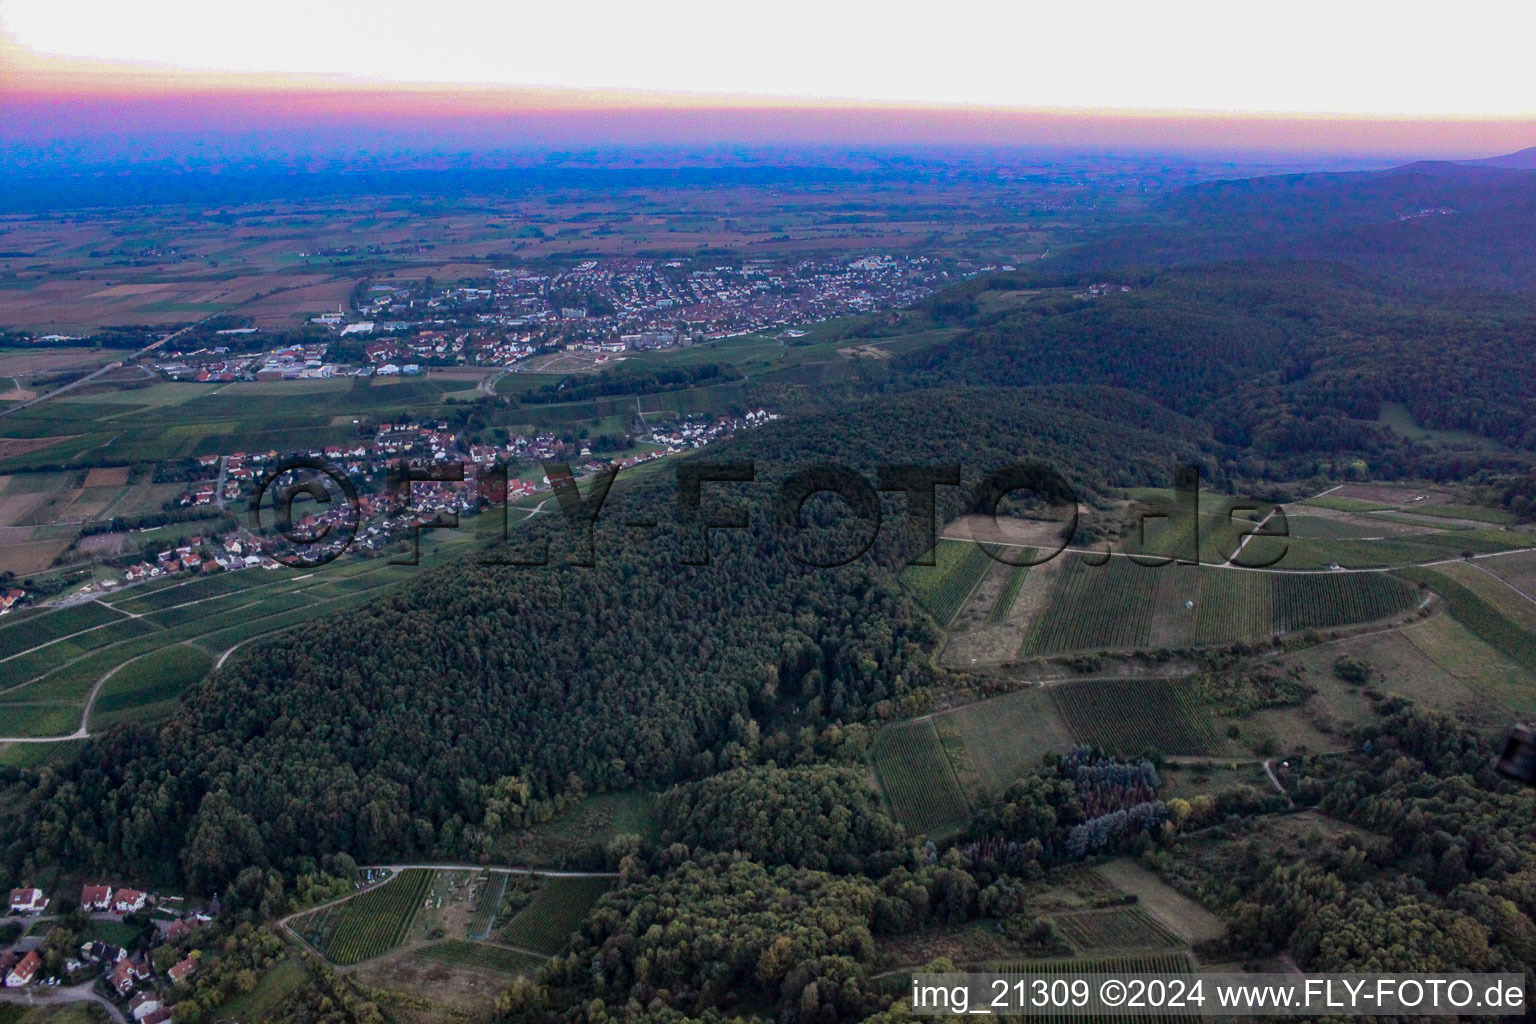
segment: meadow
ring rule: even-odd
[[[411,955],[460,967],[474,968],[512,976],[531,976],[544,964],[544,958],[516,949],[484,942],[447,939],[414,950]]]

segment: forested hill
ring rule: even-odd
[[[792,561],[770,515],[780,484],[789,474],[819,461],[846,462],[873,482],[876,463],[960,462],[970,481],[1025,457],[1057,466],[1084,498],[1110,485],[1167,483],[1175,460],[1198,460],[1220,477],[1222,453],[1200,425],[1130,394],[1084,389],[944,389],[869,400],[831,414],[777,423],[708,450],[709,462],[756,461],[756,482],[706,485],[706,510],[741,503],[751,510],[751,528],[717,534],[709,566],[685,565],[670,473],[615,490],[601,516],[593,569],[559,565],[567,546],[554,544],[548,568],[460,564],[431,572],[369,605],[242,648],[190,698],[186,709],[154,735],[123,728],[93,743],[70,765],[12,783],[1,801],[4,855],[17,878],[52,863],[154,878],[176,864],[192,888],[213,892],[251,864],[292,869],[300,857],[346,851],[366,860],[489,854],[501,829],[517,827],[578,792],[700,777],[738,763],[747,749],[787,755],[830,723],[906,713],[933,679],[937,630],[895,583],[895,568],[866,557],[837,569],[808,568]],[[860,521],[810,512],[838,545],[858,537]],[[521,545],[564,528],[551,515],[515,534]],[[662,524],[655,530],[622,526],[648,517]]]
[[[1123,268],[1203,263],[1236,258],[1338,261],[1421,287],[1439,290],[1536,289],[1536,252],[1527,242],[1536,232],[1536,170],[1427,161],[1381,172],[1289,175],[1202,183],[1174,193],[1154,211],[1160,219],[1151,224],[1125,229],[1052,258],[1052,271],[1067,274]]]
[[[1094,383],[1130,389],[1209,424],[1217,439],[1244,452],[1239,465],[1250,475],[1302,476],[1362,458],[1374,474],[1434,473],[1427,456],[1377,422],[1383,402],[1403,403],[1422,427],[1468,431],[1497,443],[1477,454],[1491,470],[1536,450],[1536,421],[1528,396],[1536,392],[1536,300],[1515,295],[1467,294],[1455,303],[1423,297],[1345,264],[1252,260],[1097,278],[1113,282],[1107,295],[1074,299],[1047,296],[999,314],[983,315],[974,298],[984,290],[1039,286],[1039,278],[983,279],[940,297],[931,305],[936,315],[975,326],[950,341],[903,357],[897,368],[920,386],[982,380],[1003,386]]]

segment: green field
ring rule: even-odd
[[[660,840],[661,826],[654,813],[652,795],[641,791],[627,790],[588,796],[566,813],[549,821],[508,830],[497,842],[496,855],[498,861],[552,867],[567,863],[594,848],[600,848],[617,835],[632,834],[653,842]]]
[[[1049,692],[1044,688],[1032,687],[961,707],[943,716],[955,726],[984,785],[1000,790],[1025,774],[1040,767],[1045,754],[1065,752],[1075,741],[1061,717]]]
[[[1059,572],[1045,609],[1024,641],[1022,654],[1043,655],[1082,650],[1131,649],[1148,645],[1160,572],[1175,571],[1174,567],[1151,568],[1139,564],[1127,557],[1112,557],[1104,565],[1093,565],[1083,557],[1069,557]]]
[[[1513,661],[1529,670],[1536,671],[1536,636],[1500,612],[1497,607],[1469,587],[1436,570],[1419,568],[1401,571],[1401,575],[1414,581],[1426,583],[1446,600],[1453,618],[1481,639]]]
[[[935,564],[931,566],[913,565],[904,570],[901,578],[920,604],[942,625],[948,626],[993,563],[980,545],[967,541],[941,540],[934,550]]]
[[[214,659],[209,653],[189,644],[177,644],[146,655],[124,665],[106,682],[91,709],[89,727],[92,731],[119,722],[130,721],[146,724],[169,716],[178,705],[180,695],[203,680],[213,667]]]
[[[871,751],[874,768],[896,818],[913,834],[934,834],[958,827],[967,820],[969,813],[967,802],[932,721],[925,720],[892,724],[881,731]]]
[[[1148,748],[1175,755],[1207,755],[1219,752],[1221,745],[1211,726],[1208,712],[1189,683],[1176,680],[1152,679],[1075,681],[1049,689],[1073,736],[1081,742],[1126,755],[1138,755]]]
[[[308,980],[308,972],[299,960],[291,956],[280,961],[260,977],[256,986],[249,992],[236,995],[219,1006],[216,1011],[220,1020],[241,1021],[263,1021],[272,1016],[282,1002]]]
[[[414,951],[412,955],[456,966],[481,969],[513,976],[532,976],[543,964],[545,959],[520,950],[488,943],[450,939],[434,943]]]
[[[1201,567],[1198,576],[1198,596],[1196,600],[1196,642],[1200,644],[1222,644],[1240,640],[1267,637],[1272,633],[1272,587],[1267,573]]]
[[[389,951],[404,942],[436,872],[422,869],[405,869],[395,878],[341,903],[312,912],[294,923],[295,930],[330,961],[339,965],[350,965]]]
[[[511,919],[498,937],[502,942],[548,956],[560,953],[570,941],[570,937],[602,895],[616,883],[612,878],[550,877],[534,896],[532,902]]]

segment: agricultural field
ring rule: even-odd
[[[447,939],[414,950],[411,955],[460,967],[479,969],[512,976],[532,976],[544,964],[544,958],[516,949],[489,943]]]
[[[1404,613],[1413,608],[1419,598],[1416,588],[1385,573],[1342,573],[1322,575],[1311,574],[1270,573],[1271,588],[1272,631],[1282,633],[1306,629],[1331,628],[1356,623],[1373,621]]]
[[[1181,680],[1128,678],[1067,683],[1048,689],[1070,731],[1076,740],[1132,757],[1150,748],[1172,755],[1215,755],[1225,749],[1212,728],[1209,709],[1200,701],[1191,684]]]
[[[332,963],[345,966],[383,954],[404,942],[432,884],[435,871],[421,869],[406,869],[390,880],[341,903],[311,912],[292,923],[294,930]]]
[[[1497,576],[1511,586],[1536,600],[1536,552],[1524,552],[1479,560],[1477,564],[1481,568]]]
[[[5,716],[4,737],[68,736],[86,719],[93,730],[124,720],[152,721],[173,712],[180,693],[200,680],[213,663],[246,640],[314,621],[317,617],[367,600],[377,589],[411,578],[410,567],[391,567],[383,559],[342,563],[303,573],[244,571],[194,579],[158,581],[59,610],[41,610],[0,622],[0,651],[19,652],[0,655],[0,705],[17,710]],[[438,564],[475,541],[473,535],[455,533],[451,536],[430,536],[423,540],[422,564]],[[142,656],[168,651],[149,664],[135,670],[131,663]],[[99,682],[102,708],[86,707]]]
[[[947,626],[955,617],[994,562],[979,545],[956,540],[940,540],[934,550],[935,564],[931,566],[911,565],[902,573],[902,580],[917,600],[941,626]]]
[[[1105,910],[1084,912],[1059,916],[1054,919],[1063,934],[1079,952],[1089,953],[1117,950],[1178,948],[1181,940],[1137,908],[1115,908]]]
[[[35,614],[28,618],[0,627],[0,658],[9,658],[35,647],[74,634],[125,619],[125,615],[99,603],[92,602],[51,613]]]
[[[1198,571],[1198,594],[1195,600],[1196,626],[1196,642],[1205,645],[1218,645],[1240,640],[1266,637],[1272,633],[1272,585],[1268,573],[1202,568]]]
[[[498,936],[500,942],[546,956],[552,956],[561,952],[570,941],[570,937],[604,893],[613,886],[615,879],[603,877],[549,877],[535,894],[532,901],[507,923]]]
[[[893,724],[881,730],[871,751],[873,766],[895,816],[912,834],[937,834],[960,826],[968,819],[969,807],[932,721],[923,720]]]
[[[477,941],[487,938],[501,907],[509,876],[503,872],[496,872],[482,878],[482,886],[475,908],[473,918],[467,927],[468,938]]]

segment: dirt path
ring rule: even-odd
[[[0,989],[0,1002],[36,1007],[40,1007],[72,1002],[94,1002],[104,1008],[115,1024],[125,1024],[125,1019],[116,1006],[106,999],[94,992],[94,981],[71,987],[42,987],[34,985],[19,989]]]
[[[100,677],[89,692],[82,713],[80,727],[74,732],[65,736],[43,737],[0,737],[0,743],[46,743],[61,742],[88,738],[92,735],[88,731],[89,718],[95,702],[104,685],[121,669],[148,654],[134,657],[115,666]]]

